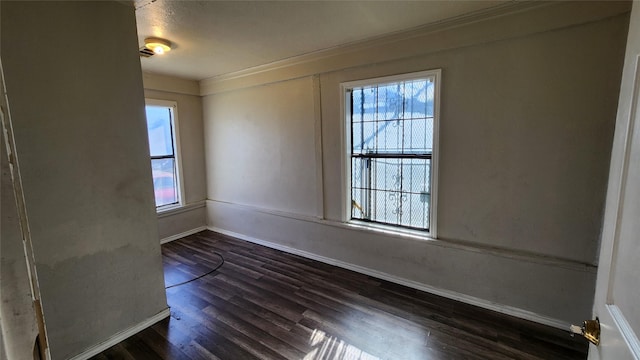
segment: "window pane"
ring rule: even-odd
[[[375,130],[376,123],[369,121],[367,122],[354,122],[352,126],[352,132],[351,130],[352,140],[352,154],[358,154],[371,153],[376,146],[375,142],[376,138],[375,139],[376,128]]]
[[[403,111],[404,100],[400,92],[401,83],[395,83],[393,84],[381,85],[378,92],[379,94],[377,105],[378,114],[378,120],[388,120],[392,121],[400,119]]]
[[[430,154],[433,148],[434,80],[430,78],[355,88],[352,91],[352,148],[354,153],[374,153],[385,154],[394,153],[417,154]]]
[[[352,131],[351,133],[352,137],[352,153],[362,153],[363,147],[363,137],[364,131],[362,122],[353,122]]]
[[[169,159],[152,159],[152,169],[156,207],[166,205],[178,203],[177,190],[177,183],[176,179],[175,162],[172,158]]]
[[[149,142],[150,152],[151,156],[161,156],[174,155],[171,122],[171,108],[159,106],[146,106],[146,113],[148,129]]]
[[[369,87],[367,88],[361,88],[360,91],[362,94],[362,99],[361,97],[362,104],[359,105],[362,112],[362,121],[375,121],[377,113],[376,104],[377,91],[377,87]]]
[[[433,152],[434,110],[434,77],[426,78],[352,88],[351,138],[352,142],[351,197],[351,218],[419,229],[429,229],[429,217],[431,198],[431,156]]]
[[[429,214],[428,214],[431,197],[430,176],[430,159],[403,159],[402,164],[402,183],[401,192],[406,195],[406,200],[403,204],[402,210],[403,212],[400,224],[404,226],[419,228],[429,228]]]
[[[366,176],[369,174],[367,164],[368,159],[358,158],[352,158],[352,178],[351,187],[352,191],[351,206],[351,217],[357,219],[367,219],[368,217],[366,213],[368,211],[367,194],[369,190],[368,184],[369,180]]]
[[[371,159],[371,186],[360,188],[352,188],[354,199],[360,199],[360,203],[367,203],[366,197],[370,194],[372,206],[370,217],[356,216],[357,212],[352,211],[353,218],[359,218],[384,223],[422,229],[428,228],[428,215],[430,200],[430,159],[394,159],[387,158],[383,159]]]

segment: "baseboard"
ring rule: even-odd
[[[640,359],[640,341],[637,337],[633,328],[627,321],[625,316],[617,305],[605,305],[610,314],[619,331],[620,336],[623,338],[629,350],[632,354],[634,359]]]
[[[71,358],[70,360],[86,360],[113,346],[158,322],[170,316],[170,309],[166,307],[166,309],[151,317],[133,326],[114,335],[106,341],[89,348],[77,355]]]
[[[182,238],[196,233],[208,229],[206,226],[203,226],[193,229],[161,239],[159,243],[164,244],[172,241],[177,240]]]
[[[569,329],[570,324],[560,320],[518,308],[492,302],[479,298],[455,292],[434,287],[417,282],[392,275],[372,269],[330,258],[286,246],[255,238],[231,231],[209,226],[209,230],[275,249],[343,268],[374,277],[447,298],[483,308],[556,328],[565,330]]]

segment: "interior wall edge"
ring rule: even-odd
[[[190,235],[203,229],[206,225],[206,213],[204,201],[176,209],[172,211],[158,214],[158,238],[161,244],[167,242]]]
[[[70,358],[69,360],[86,360],[117,344],[130,337],[150,327],[160,321],[170,316],[170,309],[169,307],[129,328],[115,334],[104,342],[95,345]]]
[[[9,160],[4,136],[0,136],[0,169],[1,173],[0,192],[0,229],[0,335],[0,359],[22,359],[32,355],[32,348],[38,333],[38,327],[35,315],[29,276],[25,255],[22,234],[19,222],[17,205],[9,167]],[[6,107],[4,95],[0,99],[3,111]],[[0,116],[4,116],[1,111]]]
[[[67,359],[167,308],[147,140],[148,135],[144,112],[144,95],[136,32],[135,12],[118,3],[107,1],[94,3],[72,2],[2,2],[2,63],[12,114],[17,153],[20,157],[21,172],[49,345],[52,359]],[[44,57],[33,57],[25,54],[54,38],[64,40],[64,46],[50,48]],[[102,44],[98,53],[85,45],[96,42]]]

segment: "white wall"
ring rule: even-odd
[[[208,198],[223,202],[235,203],[311,216],[316,214],[316,192],[314,126],[312,81],[309,77],[262,87],[254,87],[217,95],[206,99],[207,120],[216,119],[206,123],[206,153],[208,188]]]
[[[205,213],[206,185],[202,103],[197,82],[168,76],[145,73],[143,79],[145,98],[162,100],[175,101],[177,105],[179,142],[182,168],[183,193],[184,207],[175,211],[167,211],[158,215],[158,229],[160,241],[164,241],[177,238],[202,229],[206,226]],[[153,61],[153,59],[141,58],[141,61]]]
[[[167,309],[149,160],[144,107],[144,98],[133,7],[119,2],[10,2],[2,1],[1,52],[30,227],[44,313],[53,359],[69,358],[149,319]]]
[[[569,3],[523,4],[525,10],[431,27],[284,62],[272,68],[266,67],[201,82],[205,120],[208,198],[207,207],[209,227],[255,241],[265,241],[275,246],[495,309],[559,327],[589,317],[594,286],[596,258],[628,19],[629,3]],[[341,82],[437,68],[442,69],[441,129],[438,225],[440,240],[422,240],[357,229],[342,224],[343,144],[339,86]]]

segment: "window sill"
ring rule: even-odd
[[[177,204],[164,206],[156,209],[158,218],[162,218],[164,217],[171,216],[196,209],[205,207],[205,202],[203,201],[189,204]]]
[[[355,220],[349,220],[343,223],[349,227],[375,232],[382,233],[389,235],[404,237],[408,237],[421,240],[435,240],[438,238],[428,231],[415,230],[403,228],[387,225]]]

